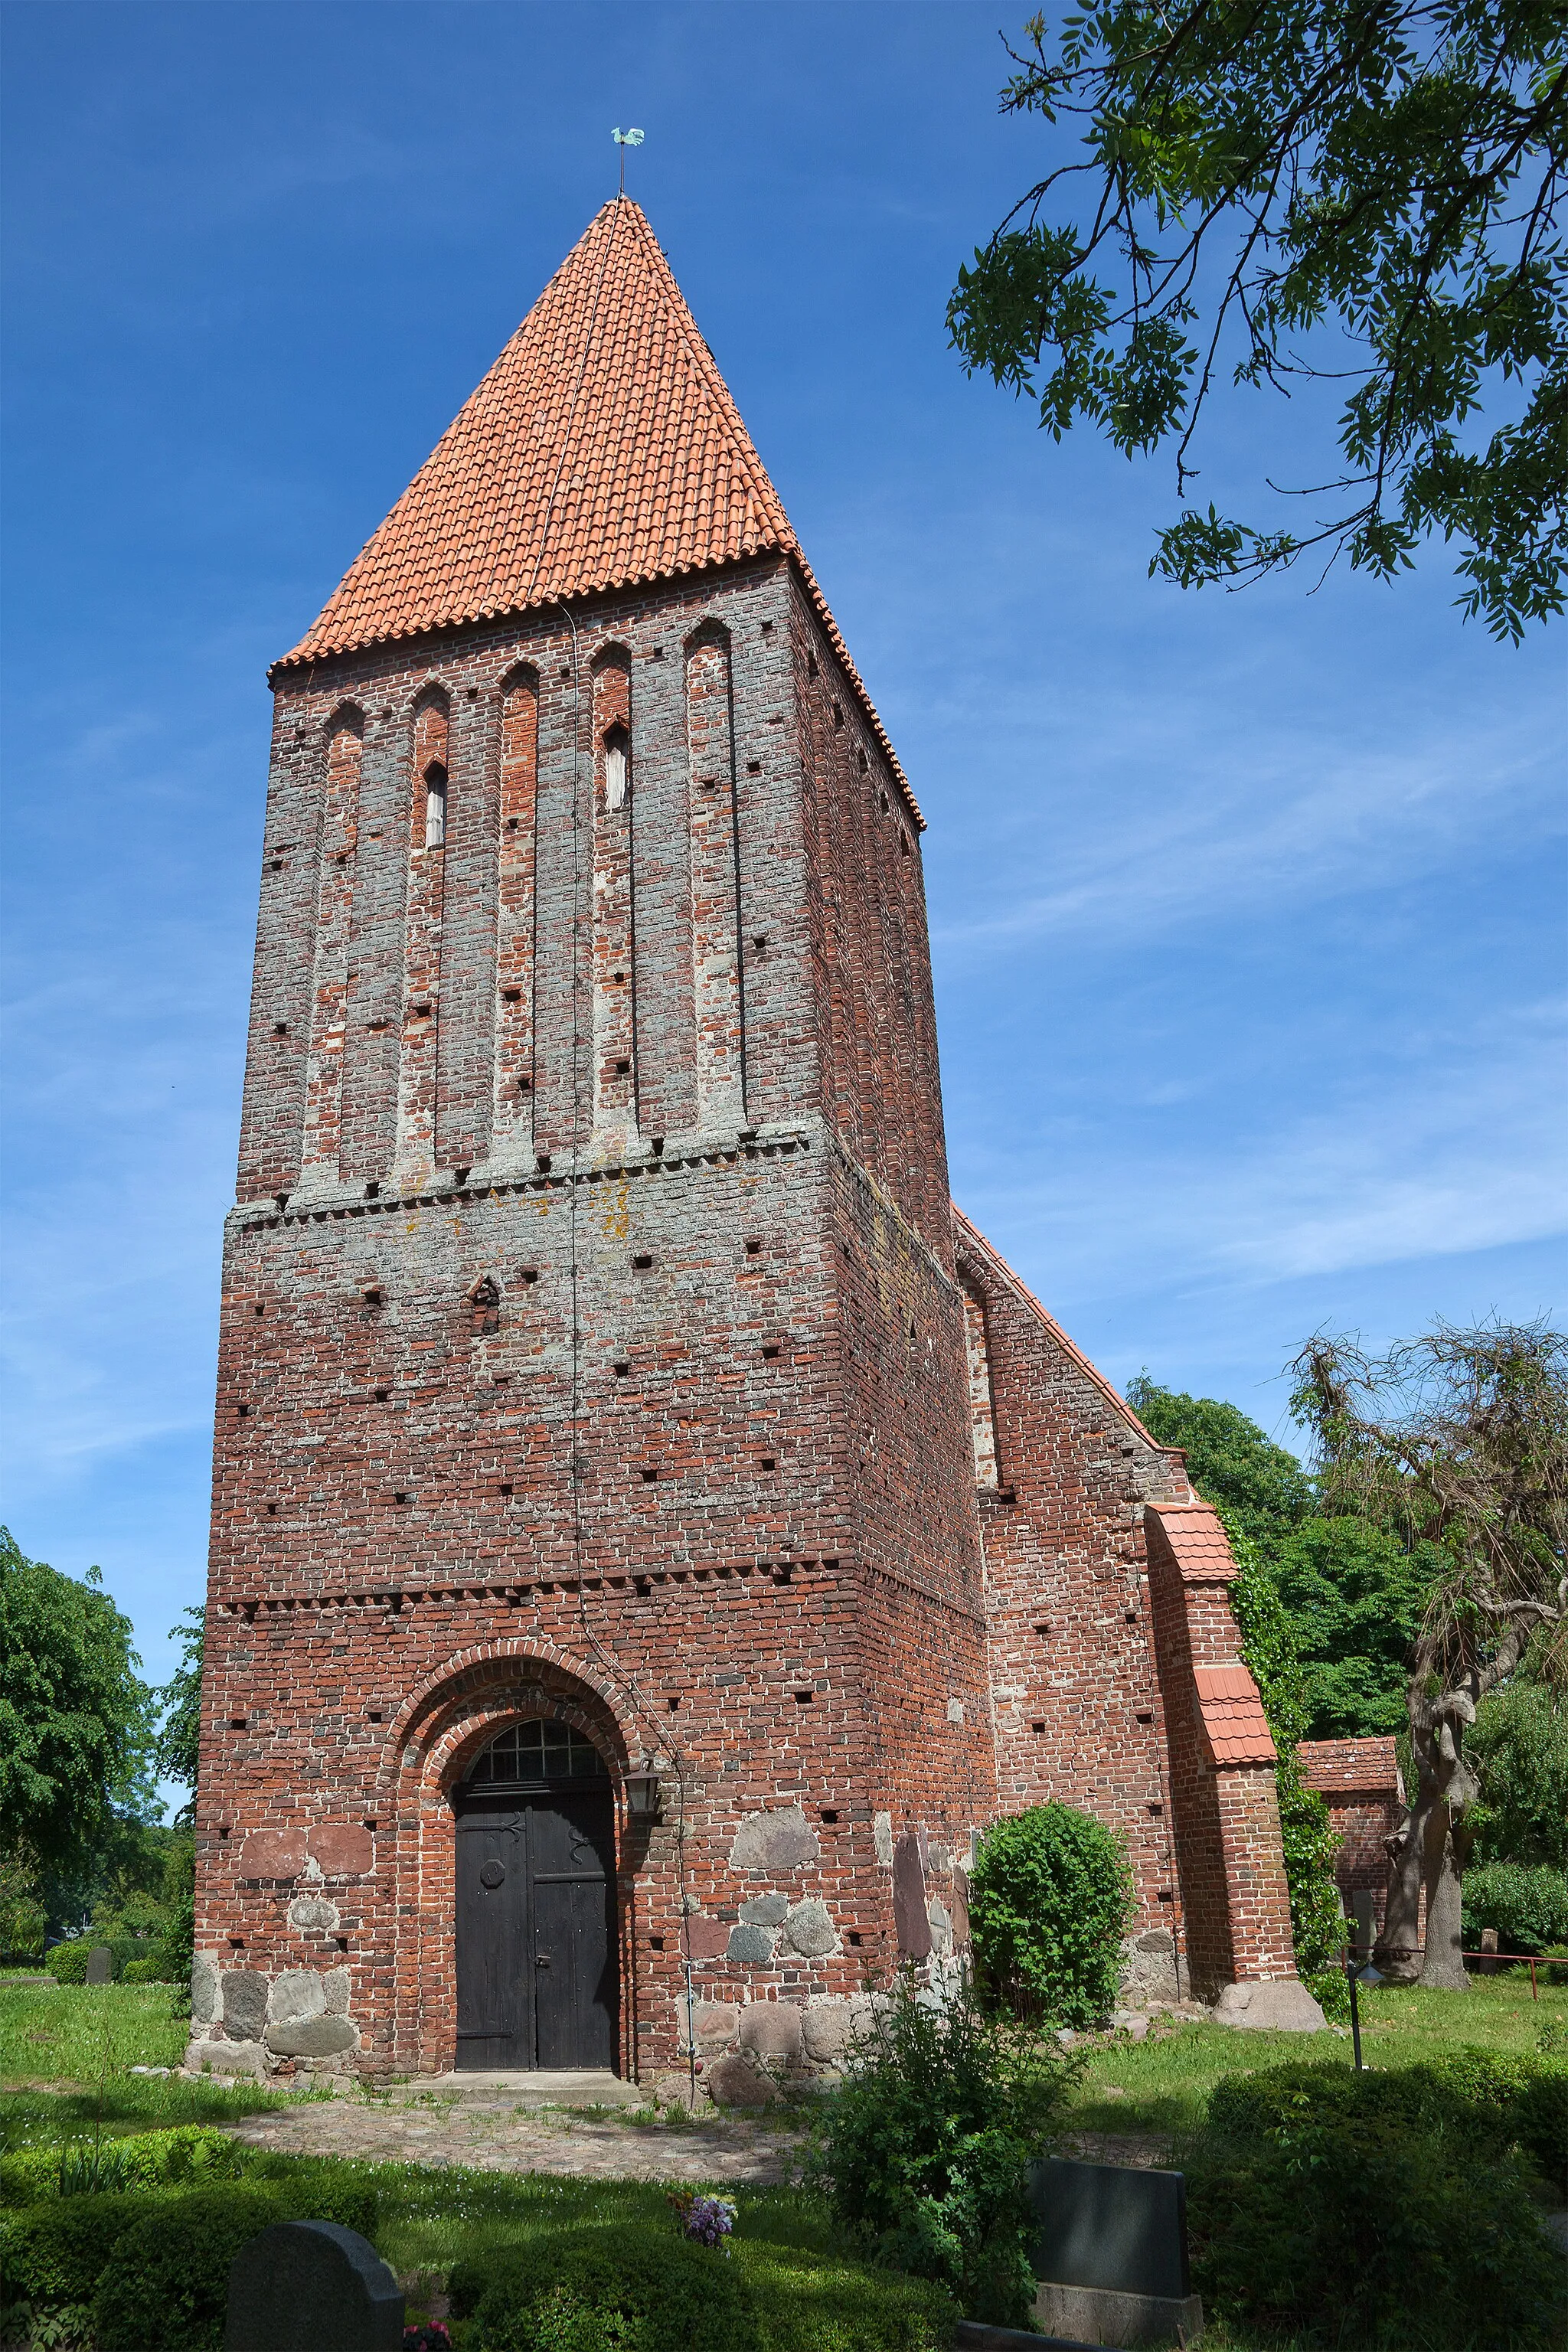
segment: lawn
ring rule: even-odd
[[[1350,2032],[1310,2035],[1240,2031],[1190,2020],[1164,2037],[1092,2044],[1070,2111],[1069,2127],[1112,2134],[1184,2135],[1201,2123],[1207,2095],[1224,2075],[1286,2062],[1352,2064]],[[1385,1985],[1361,1993],[1363,2055],[1369,2067],[1396,2068],[1467,2045],[1521,2054],[1534,2052],[1541,2027],[1550,2021],[1568,2028],[1568,1989],[1542,1986],[1539,2002],[1533,2002],[1526,1973],[1474,1979],[1464,1995]]]
[[[219,2123],[286,2104],[289,2095],[249,2083],[231,2089],[210,2081],[132,2074],[132,2065],[178,2065],[189,2031],[171,1986],[110,1986],[90,1989],[12,1983],[0,1986],[0,2148],[12,2149],[99,2131],[112,2135],[192,2123]]]

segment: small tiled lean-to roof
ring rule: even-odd
[[[1146,1517],[1157,1517],[1184,1582],[1232,1581],[1237,1571],[1225,1528],[1213,1507],[1200,1500],[1190,1503],[1152,1503],[1146,1507]]]
[[[1256,1683],[1245,1664],[1195,1666],[1194,1677],[1205,1744],[1215,1765],[1227,1766],[1273,1763],[1277,1753]]]
[[[1304,1785],[1322,1794],[1352,1793],[1381,1796],[1403,1801],[1403,1785],[1394,1738],[1387,1736],[1300,1742],[1296,1752]]]
[[[671,578],[772,551],[793,560],[878,740],[906,794],[909,785],[731,395],[640,207],[620,197],[603,207],[383,524],[366,544],[308,634],[276,667],[279,671],[440,628],[497,618],[584,595]]]

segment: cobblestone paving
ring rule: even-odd
[[[405,2105],[349,2096],[247,2117],[231,2127],[236,2137],[255,2147],[282,2152],[609,2179],[777,2184],[787,2179],[799,2136],[790,2129],[728,2117],[693,2124],[635,2124],[616,2116],[529,2107],[506,2100],[451,2099],[427,2095]]]

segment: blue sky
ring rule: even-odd
[[[25,1549],[76,1573],[98,1560],[161,1677],[169,1625],[203,1588],[220,1225],[232,1181],[267,751],[266,663],[297,638],[614,184],[613,122],[647,128],[629,172],[819,574],[922,801],[952,1163],[956,1193],[1101,1367],[1228,1397],[1285,1435],[1282,1363],[1325,1323],[1384,1340],[1430,1320],[1561,1310],[1564,1255],[1563,628],[1510,651],[1458,620],[1441,549],[1394,592],[1346,574],[1193,597],[1145,577],[1154,528],[1173,511],[1170,467],[1040,435],[1027,408],[963,375],[945,346],[943,305],[957,266],[1041,166],[1041,130],[996,116],[1001,10],[965,5],[539,6],[476,0],[87,5],[14,0],[6,12],[5,1236],[5,1517]],[[1221,404],[1199,493],[1257,514],[1261,474],[1321,479],[1329,417],[1303,403],[1307,452],[1281,459],[1279,408],[1251,394]]]

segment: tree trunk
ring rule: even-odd
[[[1479,1790],[1463,1754],[1463,1732],[1475,1709],[1467,1693],[1447,1692],[1433,1701],[1412,1697],[1410,1715],[1418,1787],[1399,1829],[1386,1843],[1392,1864],[1383,1933],[1373,1954],[1376,1966],[1391,1982],[1419,1982],[1429,1989],[1468,1990],[1460,1936],[1463,1869],[1471,1841],[1463,1818]],[[1424,1956],[1421,1950],[1421,1896],[1426,1903]]]
[[[1417,1833],[1415,1810],[1407,1809],[1398,1829],[1384,1842],[1391,1862],[1383,1927],[1373,1954],[1373,1963],[1386,1979],[1400,1983],[1415,1982],[1421,1969],[1420,1938],[1423,1842]]]

